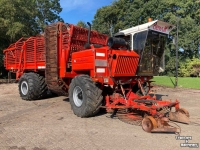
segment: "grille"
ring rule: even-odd
[[[116,67],[114,74],[114,76],[122,76],[120,75],[127,76],[131,76],[135,75],[135,72],[136,74],[139,59],[138,57],[128,56],[118,56]]]

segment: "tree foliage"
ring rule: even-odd
[[[179,76],[184,77],[198,77],[200,74],[200,60],[197,58],[192,58],[194,59],[189,60],[191,59],[186,59],[185,61],[180,64],[179,72]]]
[[[115,26],[117,23],[117,11],[118,13],[117,9],[113,9],[114,6],[107,6],[103,7],[97,10],[97,12],[95,16],[94,17],[93,24],[93,28],[97,30],[102,33],[107,34],[112,34],[112,30],[115,30],[116,27]]]
[[[192,58],[200,58],[199,51],[200,53],[200,1],[194,0],[178,0],[180,1],[169,0],[115,0],[111,5],[103,7],[97,10],[96,14],[95,14],[93,22],[93,26],[97,31],[111,35],[114,33],[118,32],[119,29],[125,29],[141,24],[146,23],[149,18],[157,19],[174,24],[174,25],[178,26],[178,35],[179,33],[178,40],[179,58],[180,64],[186,60],[186,59],[191,61]],[[174,74],[175,68],[175,47],[172,43],[172,37],[176,39],[176,29],[171,32],[171,35],[167,42],[167,51],[165,52],[166,56],[166,74]]]
[[[81,21],[78,21],[77,26],[84,28],[88,28],[87,24],[83,21],[79,20]]]
[[[44,27],[48,24],[57,21],[61,21],[63,20],[59,17],[59,13],[63,10],[60,6],[59,0],[27,0],[29,1],[23,0],[0,0],[0,47],[1,51],[0,53],[2,58],[2,50],[6,47],[11,43],[14,42],[23,36],[24,37],[35,35],[43,31]]]

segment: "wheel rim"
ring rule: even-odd
[[[78,107],[80,107],[82,105],[83,101],[83,94],[82,89],[78,86],[76,86],[73,91],[73,98],[74,104]]]
[[[28,83],[25,81],[24,80],[21,84],[21,91],[23,95],[27,95],[28,91]]]
[[[151,132],[152,128],[153,130],[153,125],[150,119],[148,118],[144,118],[142,121],[142,126],[143,130],[147,132]]]

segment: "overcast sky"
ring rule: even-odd
[[[62,13],[61,11],[60,15],[64,20],[64,21],[68,23],[75,24],[79,21],[81,20],[85,22],[92,22],[92,21],[97,10],[97,9],[103,7],[101,6],[106,6],[111,4],[113,0],[60,0],[61,7],[63,8]]]

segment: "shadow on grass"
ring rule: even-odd
[[[171,82],[175,88],[175,82],[170,78],[172,77],[169,77],[171,81]]]

